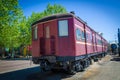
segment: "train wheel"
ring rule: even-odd
[[[90,66],[92,63],[92,59],[90,57],[89,62],[90,60]]]
[[[83,68],[84,70],[82,63],[81,65],[80,61],[77,61],[75,65],[75,69],[77,72],[82,71],[83,71]]]
[[[88,59],[89,66],[88,64],[89,67],[92,63],[92,60],[90,59]]]
[[[75,73],[76,75],[75,65],[71,64],[72,65],[69,65],[67,70],[68,74],[74,75]]]
[[[49,71],[50,69],[49,62],[45,60],[44,60],[40,62],[40,66],[41,70],[45,71]]]
[[[83,63],[84,68],[87,68],[88,66],[88,61],[86,60],[84,60]]]
[[[84,69],[83,67],[80,63],[80,65],[76,67],[76,70],[77,72],[85,70]]]
[[[70,69],[69,68],[68,73],[72,75],[76,74],[76,71],[74,69]]]
[[[51,69],[52,72],[55,73],[59,72],[59,70],[55,69]]]
[[[98,58],[96,56],[93,58],[94,62],[97,62],[98,60]]]

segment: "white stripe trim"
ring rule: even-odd
[[[87,43],[78,41],[75,42],[78,44],[82,44],[93,45],[91,43]]]

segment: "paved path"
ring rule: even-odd
[[[30,60],[0,60],[0,74],[13,71],[19,70],[27,68],[29,68],[37,66],[38,65],[34,65]]]

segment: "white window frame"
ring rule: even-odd
[[[37,26],[34,26],[33,31],[33,38],[35,41],[38,37],[38,30]]]
[[[64,36],[68,36],[68,20],[60,20],[59,19],[58,24],[59,36],[63,37]]]
[[[81,35],[81,31],[78,27],[76,30],[76,38],[77,40],[81,40],[82,36]],[[79,30],[80,33],[79,34],[77,33]]]

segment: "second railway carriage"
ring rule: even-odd
[[[32,59],[35,64],[40,64],[41,69],[46,70],[51,70],[53,71],[62,69],[67,71],[70,73],[75,73],[73,72],[78,71],[82,70],[90,64],[92,59],[95,60],[99,57],[100,57],[104,56],[106,51],[107,51],[107,42],[102,36],[97,33],[92,29],[81,19],[70,13],[65,13],[67,14],[58,14],[45,17],[37,21],[32,24]]]

